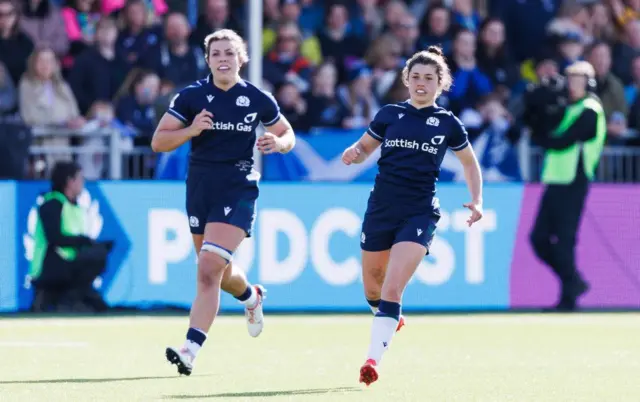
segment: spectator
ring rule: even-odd
[[[156,126],[164,114],[167,110],[172,99],[178,91],[178,88],[171,81],[165,80],[161,80],[160,84],[160,88],[159,95],[154,104],[154,107],[156,119]]]
[[[605,4],[601,3],[594,3],[591,7],[591,15],[590,34],[594,40],[614,43],[616,36],[616,31],[610,14]]]
[[[302,31],[299,23],[301,8],[300,0],[291,0],[293,1],[284,0],[282,4],[279,20],[268,25],[263,31],[263,50],[267,52],[271,51],[277,44],[277,32],[278,28],[289,23],[294,24],[300,33],[301,42],[299,46],[300,55],[302,56],[314,65],[322,63],[322,54],[319,42],[313,31]]]
[[[640,53],[640,20],[636,20],[630,22],[625,25],[624,32],[622,39],[615,47],[614,52],[614,56],[613,70],[616,76],[620,78],[624,84],[629,84],[632,80],[630,68],[631,66],[631,61],[637,53]]]
[[[407,60],[409,58],[417,51],[419,34],[416,17],[411,14],[407,13],[396,24],[391,27],[393,34],[400,42],[401,46],[400,48],[402,57]]]
[[[299,0],[301,5],[301,13],[298,22],[303,32],[316,32],[320,30],[323,24],[324,16],[325,14],[323,1],[315,0]]]
[[[205,0],[204,11],[198,18],[197,23],[190,37],[190,43],[194,46],[200,46],[204,52],[204,41],[206,36],[215,31],[224,28],[231,29],[237,32],[242,36],[242,31],[240,23],[233,17],[229,10],[229,0]]]
[[[365,129],[378,111],[379,106],[372,93],[372,79],[371,72],[365,65],[359,65],[354,67],[349,71],[347,83],[338,87],[338,98],[342,106],[346,111],[346,116],[342,122],[342,127],[348,129]]]
[[[20,112],[25,123],[34,126],[63,126],[73,129],[77,129],[83,126],[85,122],[80,115],[76,100],[71,89],[61,76],[59,64],[52,50],[48,49],[38,49],[28,59],[28,68],[21,80],[19,86]]]
[[[375,40],[369,48],[365,57],[365,61],[373,69],[373,90],[374,94],[378,100],[383,99],[399,74],[399,71],[402,66],[402,62],[400,50],[401,46],[400,41],[393,35],[388,33],[382,35]]]
[[[400,0],[392,0],[388,1],[384,7],[384,16],[382,33],[388,30],[395,25],[401,22],[402,17],[410,12],[409,11],[406,3]]]
[[[473,144],[474,150],[479,156],[479,160],[483,168],[482,172],[484,180],[497,181],[520,181],[521,179],[519,167],[514,147],[520,136],[520,127],[514,122],[512,117],[504,106],[500,95],[494,93],[482,98],[477,105],[477,110],[467,109],[459,116],[467,129],[469,136],[469,141]]]
[[[385,96],[381,101],[381,104],[397,103],[406,101],[410,97],[408,89],[403,80],[401,73],[397,73],[395,78],[391,86]]]
[[[449,60],[450,65],[455,84],[449,92],[447,97],[442,96],[438,99],[444,102],[448,102],[448,106],[442,105],[457,114],[466,108],[476,104],[482,97],[492,92],[492,86],[489,77],[478,68],[475,55],[476,49],[476,38],[470,30],[462,29],[456,34],[453,45],[453,53]]]
[[[8,71],[2,62],[0,65],[0,118],[9,114],[11,114],[17,111],[17,95],[16,91],[15,86],[10,76]]]
[[[626,123],[628,108],[625,98],[624,88],[620,80],[611,73],[611,53],[609,45],[603,42],[593,43],[587,53],[587,60],[594,67],[597,86],[596,93],[601,100],[608,124],[608,135],[623,136],[627,128]]]
[[[0,60],[6,67],[13,82],[17,84],[27,68],[27,61],[34,48],[33,41],[20,29],[20,10],[16,7],[16,3],[11,0],[0,0]]]
[[[196,80],[205,77],[209,70],[204,57],[204,53],[201,47],[189,45],[190,28],[186,18],[183,14],[172,12],[167,15],[165,23],[165,36],[166,42],[157,47],[152,48],[143,58],[140,62],[140,67],[151,70],[161,78],[172,81],[177,87],[184,87]]]
[[[481,23],[481,19],[477,11],[474,10],[473,4],[473,0],[453,0],[453,11],[452,9],[453,21],[455,26],[467,29],[476,35],[478,31]]]
[[[613,15],[613,19],[620,31],[624,31],[628,23],[632,21],[640,19],[640,5],[637,0],[628,2],[631,4],[627,4],[622,0],[608,0],[608,3],[611,9]]]
[[[554,38],[558,38],[575,37],[584,38],[584,43],[590,43],[592,39],[588,35],[587,29],[590,25],[591,17],[586,6],[577,0],[564,0],[560,9],[557,17],[551,21],[547,27],[547,36],[551,39],[551,43],[554,43]]]
[[[146,25],[155,25],[161,22],[161,17],[169,11],[169,8],[165,2],[165,0],[144,0]],[[101,6],[101,11],[103,15],[109,15],[115,12],[122,10],[127,7],[129,0],[100,0]]]
[[[350,63],[363,57],[366,49],[366,42],[349,32],[348,23],[349,18],[347,8],[341,4],[337,3],[331,5],[327,11],[326,22],[326,27],[318,34],[323,56],[328,61],[332,61],[338,69],[340,81],[344,78]]]
[[[341,128],[343,119],[346,117],[346,111],[339,102],[336,95],[337,79],[337,68],[331,63],[323,63],[313,72],[311,90],[307,96],[308,124],[311,128],[320,127],[326,127]]]
[[[116,56],[127,61],[129,68],[134,67],[140,60],[142,55],[146,54],[153,47],[159,46],[161,38],[161,31],[150,24],[147,15],[147,10],[145,0],[129,0],[125,5],[121,13],[121,19],[124,25],[119,34],[116,43]]]
[[[100,18],[100,0],[69,0],[66,7],[62,8],[62,13],[68,38],[71,44],[69,53],[62,61],[63,66],[67,69],[71,68],[77,55],[78,55],[89,46],[93,44],[97,22]]]
[[[349,12],[351,18],[349,23],[352,28],[353,34],[364,39],[375,38],[381,33],[384,22],[382,12],[378,6],[379,0],[356,0]]]
[[[23,14],[21,20],[21,27],[24,32],[28,34],[37,48],[46,47],[51,48],[58,58],[64,57],[69,49],[69,41],[65,30],[64,21],[60,10],[53,4],[51,0],[25,0],[23,4]]]
[[[82,168],[85,178],[89,180],[98,180],[103,178],[104,170],[104,156],[102,152],[96,150],[95,152],[87,152],[93,149],[98,149],[106,145],[104,138],[97,138],[85,137],[82,141],[83,152],[78,156],[78,161]],[[115,121],[115,112],[111,102],[97,101],[91,107],[87,114],[88,122],[84,130],[90,130],[103,129],[108,127],[119,128]]]
[[[638,98],[640,98],[640,53],[638,53],[632,61],[631,66],[633,82],[625,88],[625,97],[627,104],[631,105],[635,103]],[[630,117],[634,114],[630,113],[629,115]]]
[[[437,4],[427,10],[421,24],[421,29],[422,35],[419,40],[421,48],[425,49],[432,45],[442,46],[444,54],[450,54],[452,50],[452,45],[453,41],[452,37],[451,20],[451,11],[443,5]]]
[[[23,120],[29,126],[45,126],[64,127],[74,130],[80,129],[85,124],[85,120],[80,115],[76,100],[68,84],[63,80],[59,64],[52,50],[48,49],[36,50],[29,58],[27,70],[19,84],[19,110]],[[70,136],[61,136],[39,139],[35,140],[36,144],[46,146],[54,146],[70,147]],[[44,167],[53,165],[55,161],[68,159],[70,154],[61,152],[50,155],[46,158]]]
[[[72,162],[61,162],[54,167],[51,179],[51,191],[43,195],[44,202],[39,206],[35,238],[34,255],[29,272],[30,279],[35,288],[35,295],[32,305],[32,311],[39,312],[53,310],[59,312],[103,312],[109,308],[102,297],[93,287],[94,280],[105,271],[108,255],[113,246],[112,242],[97,242],[86,235],[84,222],[86,211],[80,204],[80,197],[84,190],[84,179],[79,166]]]
[[[297,87],[294,83],[286,82],[277,89],[276,98],[279,104],[282,113],[287,119],[295,130],[305,131],[309,131],[309,122],[306,115],[308,108],[305,100],[301,95]]]
[[[263,25],[267,26],[278,22],[281,16],[279,4],[279,0],[264,0],[263,9]]]
[[[265,56],[263,63],[263,77],[273,87],[277,87],[281,85],[286,81],[295,83],[300,92],[307,92],[309,85],[309,79],[311,74],[312,68],[310,61],[303,57],[300,53],[301,34],[297,26],[293,23],[289,22],[282,25],[278,28],[277,43],[274,49]]]
[[[149,146],[156,126],[156,119],[154,105],[159,95],[160,85],[160,79],[155,73],[147,71],[132,71],[132,81],[130,85],[125,84],[126,94],[118,99],[116,106],[116,116],[122,123],[135,131],[137,136],[134,139],[134,144],[138,146]]]
[[[95,101],[111,101],[124,80],[128,69],[126,62],[116,51],[115,44],[117,33],[117,29],[114,21],[108,17],[103,17],[96,26],[96,37],[95,44],[85,50],[77,59],[69,75],[69,82],[78,102],[80,111],[84,116]]]
[[[524,1],[502,0],[494,0],[490,2],[491,8],[491,15],[497,17],[505,23],[507,35],[511,52],[517,62],[521,62],[531,58],[538,54],[545,47],[546,35],[546,28],[549,22],[555,17],[556,11],[560,1]]]
[[[496,92],[501,95],[503,101],[507,101],[510,97],[511,91],[515,86],[519,80],[517,66],[510,56],[508,47],[506,45],[504,24],[500,20],[493,18],[488,18],[483,23],[480,29],[479,43],[476,52],[476,56],[479,68],[488,75]]]
[[[569,65],[573,64],[573,63],[582,59],[584,51],[584,38],[577,33],[569,32],[557,39],[557,49],[559,56],[559,67],[562,71]]]

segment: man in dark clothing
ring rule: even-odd
[[[166,41],[159,46],[152,48],[142,56],[138,63],[139,67],[156,73],[161,79],[171,81],[176,87],[184,87],[199,79],[205,78],[209,70],[204,57],[204,53],[201,46],[194,46],[189,43],[190,28],[186,16],[173,12],[166,16],[164,27],[164,34]]]
[[[106,310],[108,306],[97,291],[93,287],[93,282],[105,269],[108,254],[112,247],[111,242],[99,243],[84,235],[84,210],[77,205],[77,198],[84,189],[84,180],[78,165],[72,162],[60,162],[54,167],[52,175],[52,191],[43,196],[44,200],[38,211],[38,220],[34,237],[35,245],[29,275],[35,288],[35,295],[31,310],[38,312],[52,308],[57,311],[98,312]]]
[[[594,179],[606,137],[606,119],[601,103],[597,97],[589,93],[588,88],[595,90],[595,73],[593,68],[588,62],[577,62],[566,68],[569,102],[561,122],[549,136],[538,139],[546,150],[542,180],[546,185],[530,240],[536,255],[551,268],[561,282],[561,293],[559,301],[553,310],[566,311],[575,310],[578,298],[588,290],[588,285],[577,270],[575,258],[576,237],[588,191],[590,181]]]
[[[115,21],[105,18],[98,22],[96,29],[96,36],[95,45],[87,48],[77,58],[69,75],[68,81],[77,100],[81,114],[86,115],[90,110],[95,101],[111,101],[124,81],[128,70],[128,66],[125,60],[116,52],[115,41],[118,33]]]

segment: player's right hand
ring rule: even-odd
[[[359,148],[355,146],[351,146],[344,151],[342,157],[342,161],[347,165],[349,165],[356,161],[359,156],[360,156],[361,152]]]
[[[205,109],[201,109],[203,110],[197,115],[195,117],[190,127],[190,132],[192,137],[199,136],[204,130],[213,129],[213,124],[212,117],[213,119],[213,114]]]

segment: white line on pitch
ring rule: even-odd
[[[83,342],[68,342],[60,341],[62,342],[46,341],[0,341],[0,347],[10,347],[8,348],[17,347],[35,347],[58,348],[63,348],[67,347],[71,348],[78,347],[87,347],[89,343]]]

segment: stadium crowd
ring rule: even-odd
[[[409,55],[432,44],[441,44],[447,55],[456,83],[438,102],[457,114],[468,128],[471,139],[484,134],[511,148],[519,139],[522,131],[523,97],[528,85],[562,72],[569,63],[583,58],[595,67],[597,92],[602,101],[608,121],[608,144],[640,145],[640,0],[452,0],[440,1],[408,0],[264,0],[263,65],[263,87],[274,93],[284,113],[298,133],[314,134],[314,128],[364,129],[383,104],[406,100],[409,96],[401,80],[400,71]],[[0,0],[0,117],[3,121],[19,119],[29,126],[59,127],[88,132],[107,125],[122,132],[121,146],[126,150],[148,146],[155,126],[176,91],[209,72],[203,54],[203,38],[215,29],[230,28],[246,35],[248,1],[202,0],[198,2],[155,0]],[[97,154],[85,153],[79,160],[88,179],[104,178],[104,163]],[[102,139],[63,137],[33,140],[41,145],[93,146]]]

